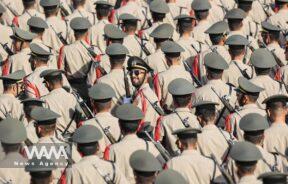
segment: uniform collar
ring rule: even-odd
[[[111,116],[113,115],[109,112],[100,112],[96,114],[96,117],[107,116]]]
[[[242,109],[253,109],[257,108],[258,110],[258,108],[257,104],[253,103],[254,104],[247,104],[242,107]]]
[[[196,155],[200,153],[196,150],[185,150],[180,154],[183,155]]]
[[[23,49],[22,48],[21,53],[28,53],[28,55],[31,51],[29,47]]]
[[[56,94],[61,93],[66,90],[62,89],[64,88],[58,88],[53,90],[49,93],[53,94],[56,93]]]
[[[205,125],[202,129],[203,130],[209,130],[218,129],[215,124],[207,124],[209,125]]]
[[[42,66],[35,68],[34,72],[41,72],[48,69],[48,66]]]
[[[185,107],[180,107],[182,108],[176,108],[175,111],[178,112],[191,112],[189,108]]]
[[[287,127],[287,124],[284,122],[273,122],[271,125],[271,127]]]
[[[239,183],[243,182],[244,184],[246,182],[257,181],[257,179],[255,175],[245,175],[247,176],[243,176],[240,180]]]
[[[135,134],[127,134],[129,135],[125,135],[122,140],[133,140],[138,139],[137,135]]]
[[[91,155],[87,156],[82,157],[81,161],[80,159],[80,163],[82,161],[86,161],[89,160],[87,161],[99,160],[99,157],[96,155]]]
[[[208,80],[207,84],[215,84],[222,83],[224,82],[220,79],[211,79],[213,80]]]
[[[179,63],[179,65],[172,65],[169,67],[169,71],[171,69],[180,69],[182,67]]]

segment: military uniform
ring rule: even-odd
[[[210,1],[211,7],[211,9],[209,9],[209,13],[208,18],[209,22],[212,23],[212,24],[217,22],[223,20],[225,13],[226,13],[224,8],[221,4],[217,4],[220,2],[217,3],[215,0],[211,0],[213,1]]]
[[[112,24],[106,19],[101,19],[103,20],[99,20],[96,24],[91,27],[90,34],[89,38],[90,36],[91,45],[95,45],[96,46],[100,49],[101,53],[103,53],[104,55],[106,48],[106,43],[104,37],[104,29],[105,25],[110,24]]]
[[[268,21],[269,21],[274,25],[280,26],[282,30],[283,29],[288,29],[288,23],[287,25],[288,18],[288,14],[286,13],[288,13],[287,9],[283,9],[285,8],[281,9],[276,13],[276,14],[269,17]],[[287,0],[277,0],[277,2],[284,3],[288,4]]]
[[[15,16],[13,23],[14,25],[19,27],[19,28],[27,31],[29,30],[29,26],[27,24],[28,20],[32,17],[34,16],[38,17],[42,17],[40,18],[45,19],[45,15],[39,12],[35,9],[29,9],[25,10],[23,14],[16,18]]]
[[[12,25],[13,19],[16,16],[18,16],[22,14],[24,9],[22,0],[5,0],[1,1],[1,2],[6,9],[7,9],[3,15],[3,19],[9,24],[7,25]]]
[[[76,9],[75,9],[72,14],[66,17],[65,18],[66,21],[70,24],[71,21],[75,18],[80,17],[88,19],[91,25],[93,25],[97,22],[97,18],[96,15],[88,11],[81,7],[80,7]]]
[[[1,44],[6,44],[7,42],[7,45],[10,49],[12,46],[12,39],[10,38],[13,34],[13,30],[9,27],[5,25],[0,24],[0,30],[2,30],[0,41]],[[8,55],[5,50],[4,50],[1,45],[0,54],[4,60],[6,59]],[[4,66],[0,67],[3,68],[3,67]]]
[[[178,172],[172,169],[168,169],[163,171],[156,177],[155,184],[172,184],[176,183],[181,184],[188,184],[188,181]]]

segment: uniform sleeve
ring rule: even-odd
[[[114,183],[117,184],[129,184],[129,183],[126,178],[125,176],[118,167],[118,166],[115,165],[115,178]]]
[[[79,184],[83,183],[81,181],[81,177],[79,172],[72,167],[72,168],[67,168],[66,173],[66,183],[69,184]]]

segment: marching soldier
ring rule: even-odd
[[[288,16],[287,12],[288,2],[287,0],[275,0],[275,4],[278,8],[279,6],[279,11],[274,15],[270,16],[268,20],[274,25],[276,25],[280,27],[281,29],[286,30],[288,29]]]
[[[269,172],[262,174],[257,178],[261,180],[262,180],[263,184],[268,184],[272,183],[285,184],[287,183],[287,173],[275,172]]]
[[[190,106],[191,108],[191,96],[195,89],[191,82],[181,78],[179,78],[174,80],[169,84],[168,89],[170,94],[172,94],[173,102],[175,108],[173,113],[163,117],[161,124],[162,127],[161,132],[161,137],[160,139],[163,143],[169,152],[173,155],[177,155],[178,149],[176,143],[176,136],[171,133],[177,130],[182,128],[186,128],[190,127],[195,128],[201,128],[196,117],[191,111]]]
[[[238,35],[232,35],[226,40],[225,44],[229,46],[229,52],[232,60],[229,64],[229,68],[225,70],[223,74],[222,79],[224,82],[229,83],[236,87],[238,87],[238,78],[242,76],[248,79],[249,79],[253,78],[254,74],[254,72],[251,66],[247,65],[245,58],[249,42],[244,36]]]
[[[254,174],[257,176],[266,172],[280,171],[281,173],[283,170],[283,166],[280,158],[277,156],[270,153],[263,148],[264,135],[264,131],[269,127],[268,120],[259,114],[255,113],[251,113],[246,115],[240,120],[239,126],[244,133],[243,137],[245,141],[249,142],[255,145],[260,152],[262,156],[262,159],[258,161]]]
[[[238,80],[239,87],[236,90],[237,100],[240,107],[240,109],[236,112],[230,115],[226,118],[225,126],[225,130],[231,133],[239,140],[243,140],[243,132],[239,127],[239,123],[242,118],[246,115],[250,113],[257,113],[263,116],[265,118],[266,114],[264,110],[259,108],[257,104],[257,100],[261,91],[265,90],[264,89],[254,84],[245,78],[243,77],[239,77]]]
[[[21,121],[24,117],[22,106],[18,98],[19,96],[23,91],[23,79],[25,76],[25,72],[22,70],[20,70],[5,76],[0,77],[0,78],[3,82],[4,92],[0,96],[0,119],[4,119],[9,116],[13,118],[20,119]]]
[[[131,104],[125,104],[118,107],[115,112],[116,116],[119,120],[120,129],[124,136],[121,141],[117,143],[106,149],[106,153],[108,157],[106,159],[114,162],[124,173],[129,183],[136,183],[134,176],[133,170],[129,162],[129,158],[135,151],[140,150],[144,150],[148,151],[153,154],[155,158],[160,158],[161,156],[159,152],[155,147],[155,146],[150,144],[146,141],[137,137],[136,133],[139,126],[140,121],[144,118],[143,114],[139,108]]]
[[[201,129],[185,128],[184,129],[180,129],[173,132],[173,135],[177,135],[178,139],[177,141],[178,147],[181,151],[181,155],[177,157],[172,158],[167,164],[167,168],[177,171],[190,183],[196,182],[199,183],[208,183],[212,182],[215,178],[220,176],[220,173],[213,160],[201,155],[197,150],[197,144],[198,136],[201,132]]]
[[[27,161],[23,156],[19,154],[21,143],[26,140],[27,134],[23,123],[16,119],[12,118],[8,118],[0,122],[0,138],[1,146],[5,153],[5,157],[1,160],[0,165],[0,177],[1,183],[29,183],[30,179],[29,174],[25,172],[23,167]]]
[[[149,184],[153,184],[155,181],[156,177],[158,174],[162,169],[160,162],[150,153],[148,151],[142,150],[137,150],[139,151],[135,151],[130,157],[129,161],[134,173],[136,179],[136,184],[140,184],[142,183]]]
[[[181,184],[188,184],[188,181],[178,172],[172,169],[167,169],[163,171],[156,177],[155,184],[176,184],[174,183]]]
[[[117,163],[110,162],[100,159],[97,155],[100,149],[99,146],[99,142],[103,137],[103,136],[99,129],[94,126],[90,125],[84,125],[76,130],[72,138],[77,145],[78,150],[83,156],[81,160],[77,163],[72,165],[72,167],[67,169],[66,174],[67,184],[74,184],[72,183],[78,184],[93,183],[95,182],[103,184],[107,183],[124,184],[129,184],[125,177],[122,173]]]
[[[2,0],[1,3],[5,8],[6,10],[3,16],[3,17],[9,26],[11,26],[13,22],[13,18],[16,16],[20,16],[23,12],[24,9],[22,0]]]
[[[49,28],[48,24],[45,21],[45,20],[39,17],[34,16],[29,19],[28,18],[27,24],[29,27],[29,31],[37,35],[32,41],[32,43],[40,43],[44,44],[43,39],[43,35],[45,31],[45,30]]]

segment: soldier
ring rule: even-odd
[[[271,16],[268,20],[274,25],[280,26],[280,28],[284,30],[288,29],[288,16],[287,12],[288,2],[287,0],[275,0],[275,4],[279,9],[279,10],[276,14]]]
[[[31,66],[29,62],[30,56],[31,55],[29,55],[31,51],[29,46],[35,35],[30,32],[26,31],[23,30],[15,27],[14,30],[14,35],[12,36],[14,48],[17,53],[9,58],[10,67],[9,72],[10,73],[12,73],[18,70],[24,70],[27,76],[28,75],[32,73],[32,71]]]
[[[157,109],[153,106],[156,102],[157,106],[160,107],[157,96],[156,95],[150,87],[148,79],[149,80],[152,70],[141,58],[137,57],[130,57],[128,61],[128,68],[127,68],[129,72],[132,85],[134,86],[136,90],[134,94],[133,103],[141,109],[144,115],[144,118],[140,124],[140,126],[145,122],[151,122],[152,127],[155,127],[160,118],[159,114],[157,113]]]
[[[75,131],[78,122],[77,121],[77,117],[79,113],[76,108],[77,104],[77,102],[75,98],[72,94],[67,92],[63,87],[63,79],[62,75],[63,71],[55,69],[49,69],[42,72],[41,71],[40,77],[44,79],[43,83],[44,83],[47,88],[49,92],[47,95],[41,97],[41,99],[45,101],[48,108],[55,112],[57,112],[61,117],[57,118],[56,127],[57,130],[63,133],[66,128],[68,128],[67,132],[72,133]],[[70,127],[67,126],[71,123]]]
[[[173,34],[174,28],[170,24],[166,24],[164,23],[155,28],[151,34],[150,35],[154,40],[155,46],[156,44],[156,49],[154,53],[153,53],[145,59],[146,63],[153,69],[155,73],[159,73],[164,71],[168,69],[168,66],[166,62],[165,56],[161,49],[161,44],[167,40],[171,39]]]
[[[245,78],[243,77],[239,77],[238,80],[239,87],[236,90],[237,100],[240,107],[240,109],[236,112],[228,116],[225,123],[225,130],[231,133],[239,140],[243,140],[243,132],[239,127],[239,123],[242,118],[243,117],[247,114],[252,113],[257,113],[263,116],[265,118],[266,114],[264,110],[259,108],[257,104],[257,100],[261,91],[265,90],[264,89],[254,84]]]
[[[239,142],[234,144],[232,147],[229,156],[234,160],[236,167],[237,176],[240,180],[236,183],[243,184],[250,183],[257,184],[261,184],[261,181],[257,180],[256,176],[254,172],[255,172],[257,162],[262,158],[261,152],[259,150],[254,144],[247,142],[243,141],[245,142]],[[236,175],[233,175],[235,180]],[[231,174],[235,174],[234,172]]]
[[[202,127],[202,133],[198,134],[198,147],[203,156],[209,157],[213,153],[215,157],[219,163],[223,163],[228,160],[227,159],[230,150],[233,143],[234,137],[230,134],[228,132],[224,131],[216,126],[215,124],[216,118],[216,107],[217,103],[208,101],[203,101],[193,105],[196,109],[195,114],[197,117],[197,119]]]
[[[4,119],[9,116],[13,118],[20,119],[21,121],[24,117],[22,106],[19,101],[17,97],[23,92],[23,78],[25,77],[25,73],[23,70],[19,70],[9,75],[0,77],[0,78],[3,82],[4,92],[0,96],[0,119]]]
[[[288,94],[285,90],[285,88],[282,83],[276,81],[270,77],[271,71],[271,70],[276,64],[275,58],[273,56],[267,49],[257,49],[251,56],[250,63],[254,66],[256,75],[257,75],[255,78],[251,79],[251,82],[259,86],[260,87],[264,88],[264,91],[261,92],[257,101],[259,106],[263,108],[265,108],[263,104],[262,103],[265,99],[273,95],[278,94]]]
[[[225,42],[227,38],[227,36],[229,29],[227,22],[223,21],[219,21],[214,24],[205,31],[206,34],[208,34],[212,44],[211,48],[209,48],[209,50],[203,53],[204,57],[207,53],[211,52],[215,52],[222,56],[228,64],[231,60],[231,57],[226,46],[225,47]]]
[[[106,46],[105,42],[104,33],[104,26],[110,24],[108,17],[111,12],[112,6],[109,2],[102,0],[99,1],[97,1],[94,3],[96,6],[96,13],[98,21],[96,24],[91,27],[90,33],[90,37],[91,45],[95,45],[96,46],[100,49],[101,53],[105,53]]]
[[[73,166],[66,171],[67,180],[67,184],[71,184],[75,183],[76,184],[93,183],[97,181],[97,183],[107,183],[124,184],[128,183],[125,177],[122,173],[117,164],[100,159],[97,155],[99,151],[99,142],[103,137],[103,136],[99,129],[94,126],[90,125],[84,125],[76,130],[72,138],[77,145],[78,150],[83,156],[81,160],[77,163],[72,165]]]
[[[197,150],[197,140],[198,134],[201,133],[201,129],[187,128],[183,128],[185,129],[180,129],[173,132],[173,135],[177,135],[178,138],[177,143],[178,148],[181,150],[181,155],[177,157],[172,158],[167,164],[167,168],[177,171],[190,183],[196,182],[199,183],[208,183],[212,182],[217,177],[221,175],[215,164],[213,160],[201,155]]]
[[[249,42],[244,36],[238,35],[232,35],[234,36],[230,36],[226,41],[225,44],[229,46],[229,51],[232,61],[230,61],[228,69],[224,71],[222,78],[223,82],[229,83],[236,87],[238,87],[238,78],[242,76],[248,79],[249,79],[253,78],[254,74],[253,70],[251,66],[247,65],[245,58],[247,50],[247,45],[248,47]]]
[[[201,128],[196,117],[190,110],[191,104],[191,96],[195,89],[191,82],[181,78],[179,78],[174,80],[169,84],[168,89],[172,96],[175,109],[173,113],[163,117],[161,124],[162,128],[161,136],[161,140],[169,152],[173,155],[177,155],[178,149],[176,145],[176,136],[171,133],[174,131],[182,128],[186,128],[190,127],[195,128]]]
[[[194,0],[192,3],[192,8],[194,11],[197,22],[197,25],[193,30],[194,39],[199,42],[203,44],[209,43],[207,44],[211,45],[211,42],[209,38],[209,35],[204,33],[211,25],[211,23],[208,19],[209,15],[209,10],[211,9],[211,5],[209,1],[210,0]]]
[[[26,173],[23,167],[27,161],[23,156],[19,154],[21,143],[26,140],[27,136],[27,134],[24,126],[23,123],[16,119],[12,118],[8,118],[0,122],[0,138],[1,146],[3,149],[5,153],[5,157],[1,160],[0,165],[0,177],[1,183],[29,183],[30,178],[28,173]]]
[[[286,123],[285,123],[287,112],[287,106],[286,104],[288,100],[288,97],[285,95],[274,95],[270,97],[269,97],[262,102],[266,104],[266,109],[271,126],[267,129],[265,130],[264,147],[267,151],[272,152],[279,152],[285,155],[285,152],[288,146],[288,128]],[[283,158],[284,166],[288,167],[288,164],[286,158]]]
[[[258,178],[258,179],[262,180],[263,184],[277,183],[278,184],[287,184],[287,173],[275,172],[268,172],[263,174],[261,174]]]
[[[178,172],[172,169],[168,169],[163,171],[156,177],[155,184],[176,184],[174,183],[181,184],[188,184],[188,180],[187,182],[186,179]]]
[[[162,44],[161,45],[161,49],[165,56],[167,66],[169,66],[169,69],[165,71],[160,73],[158,77],[159,77],[159,84],[161,91],[161,95],[159,99],[161,99],[160,103],[164,108],[166,110],[170,111],[173,107],[171,94],[168,93],[168,86],[171,81],[175,79],[180,78],[185,79],[192,83],[192,80],[190,75],[184,68],[181,61],[181,54],[184,50],[180,45],[172,41],[166,41]]]
[[[35,4],[35,0],[22,0],[24,8],[24,13],[19,16],[15,16],[12,23],[14,24],[12,25],[19,27],[19,28],[24,30],[27,31],[29,30],[29,25],[28,27],[27,22],[32,16],[41,17],[43,19],[45,18],[44,14],[41,13],[36,10]]]
[[[130,157],[129,161],[134,173],[136,180],[136,184],[140,184],[142,183],[149,184],[153,184],[155,181],[156,177],[158,174],[158,172],[162,170],[161,164],[159,162],[152,154],[146,151],[142,150],[137,150],[139,151],[135,151]]]
[[[22,0],[2,0],[1,3],[5,8],[6,10],[3,16],[3,17],[9,26],[11,26],[13,21],[13,19],[15,16],[19,16],[23,13],[24,9]]]
[[[126,55],[129,53],[126,47],[118,43],[114,43],[109,46],[108,46],[106,50],[106,54],[109,55],[110,61],[111,69],[110,73],[102,77],[97,80],[97,83],[103,83],[107,84],[112,87],[116,94],[116,95],[117,96],[112,99],[112,112],[114,111],[116,106],[122,104],[124,96],[125,96],[125,85],[124,79],[125,73],[124,75],[123,65],[126,58]],[[130,85],[126,87],[126,88],[130,90],[131,91]]]
[[[108,130],[111,134],[114,139],[118,142],[121,138],[121,134],[119,125],[118,120],[119,119],[115,117],[110,113],[112,105],[112,98],[116,96],[115,92],[112,87],[108,85],[103,83],[98,83],[100,84],[96,84],[89,89],[89,98],[90,96],[92,105],[95,113],[95,118],[88,120],[84,122],[84,125],[93,125],[97,127],[102,133],[104,135],[104,130]],[[103,140],[99,140],[100,149],[101,153],[104,153],[106,146],[113,144],[106,135]],[[100,126],[100,124],[103,128],[102,130]]]
[[[7,46],[10,48],[12,48],[12,39],[10,38],[13,34],[13,31],[11,27],[7,26],[3,17],[3,13],[5,13],[6,9],[0,2],[0,29],[2,33],[1,32],[0,43],[2,44],[6,44],[7,42]],[[4,50],[2,46],[0,48],[0,55],[4,60],[8,57],[8,53]],[[3,71],[3,66],[1,68]]]
[[[32,43],[40,43],[44,44],[43,39],[43,35],[45,31],[45,30],[49,28],[48,24],[45,21],[45,20],[39,17],[34,16],[32,17],[27,21],[27,25],[29,26],[29,31],[37,35],[32,41]]]
[[[179,4],[182,4],[177,2],[179,1],[173,0],[169,0],[167,1],[166,1],[170,11],[172,18],[174,18],[174,19],[178,16],[182,14],[188,15],[189,13],[188,8],[182,5]],[[191,5],[190,3],[189,7]]]
[[[124,136],[120,142],[113,144],[110,148],[106,150],[107,157],[106,159],[114,162],[124,173],[129,183],[136,183],[134,176],[133,170],[129,163],[129,158],[135,151],[140,150],[144,150],[148,151],[154,155],[154,157],[159,158],[160,154],[156,148],[148,142],[144,140],[137,137],[136,132],[140,122],[144,116],[139,108],[131,104],[125,104],[118,107],[115,112],[116,116],[119,120],[120,129]]]
[[[29,172],[31,178],[30,182],[34,184],[46,184],[53,183],[54,171],[58,168],[52,160],[49,160],[45,157],[40,158],[42,159],[34,158],[30,159],[25,167],[25,171],[28,173]]]
[[[281,159],[277,156],[270,153],[264,149],[263,150],[264,132],[269,126],[267,119],[260,115],[261,114],[254,113],[250,113],[246,115],[240,120],[239,126],[244,133],[243,138],[244,136],[244,140],[253,144],[254,144],[261,153],[262,157],[262,160],[259,160],[256,166],[254,173],[257,176],[266,172],[272,171],[283,171],[283,167],[281,161]]]
[[[128,50],[130,55],[132,56],[136,56],[144,59],[145,58],[149,55],[155,52],[155,50],[153,46],[150,42],[145,41],[143,38],[139,37],[135,34],[137,30],[137,27],[139,19],[138,18],[131,14],[128,14],[124,13],[119,16],[119,20],[122,27],[122,29],[126,34],[126,38],[125,36],[123,44]]]

